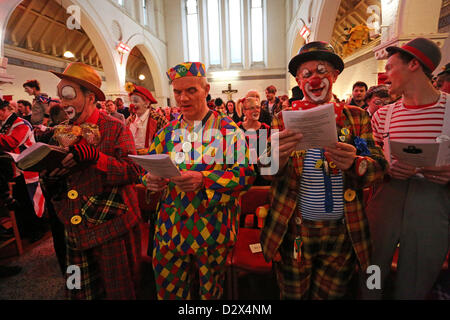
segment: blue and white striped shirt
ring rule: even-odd
[[[315,169],[316,162],[322,159],[322,154],[321,149],[309,149],[305,155],[303,171],[300,184],[297,201],[303,219],[319,221],[322,220],[336,220],[342,218],[344,214],[343,183],[343,176],[341,170],[337,175],[330,172],[331,188],[331,199],[332,208],[327,213],[326,206],[326,194],[325,175],[323,168]]]

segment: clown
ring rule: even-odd
[[[192,291],[202,299],[218,299],[222,296],[226,260],[236,240],[238,224],[239,202],[239,195],[250,187],[254,179],[254,168],[249,163],[244,134],[230,118],[223,114],[209,109],[206,100],[210,87],[206,80],[204,64],[198,62],[186,62],[171,68],[167,74],[172,84],[176,102],[181,111],[181,115],[162,130],[158,134],[150,148],[150,155],[163,153],[173,155],[181,172],[180,176],[163,179],[150,172],[145,177],[144,182],[150,191],[163,193],[156,222],[153,256],[153,266],[155,275],[158,299],[190,299]],[[226,144],[226,152],[221,152],[219,161],[205,161],[206,154],[217,159],[213,154]],[[200,289],[192,288],[194,276],[193,272],[198,273]],[[233,163],[228,163],[225,158],[231,153],[234,159],[245,158]],[[176,132],[186,132],[178,138]]]
[[[357,262],[364,271],[369,265],[370,241],[367,222],[362,205],[362,190],[383,178],[387,165],[380,148],[375,145],[371,132],[370,119],[362,109],[333,102],[336,115],[336,125],[340,141],[323,149],[296,150],[297,142],[302,139],[302,133],[285,130],[281,113],[274,118],[271,128],[280,130],[278,147],[272,146],[271,153],[279,155],[279,171],[276,175],[265,177],[272,180],[271,191],[271,207],[261,234],[261,242],[264,255],[267,261],[273,260],[276,268],[281,294],[284,299],[335,299],[343,297],[346,293],[347,286],[355,271]],[[288,110],[309,109],[332,101],[332,87],[345,64],[328,43],[316,41],[306,44],[289,63],[289,70],[304,93],[304,100],[294,101]]]
[[[158,103],[157,102],[149,90],[143,87],[134,85],[130,83],[126,83],[126,89],[129,93],[130,100],[134,107],[135,116],[131,121],[129,126],[135,140],[136,149],[138,154],[146,154],[157,132],[168,123],[167,119],[154,110],[150,105]]]
[[[69,298],[76,299],[136,299],[136,284],[138,272],[140,248],[139,222],[140,212],[136,192],[133,185],[139,176],[140,169],[128,158],[128,154],[136,154],[133,139],[128,128],[117,120],[99,111],[96,107],[96,101],[106,99],[100,88],[102,82],[100,77],[94,69],[82,63],[70,63],[63,73],[52,72],[61,79],[57,86],[58,95],[61,99],[61,105],[67,113],[71,124],[57,126],[53,138],[68,150],[68,154],[63,160],[60,168],[50,172],[41,172],[41,176],[48,193],[52,195],[52,200],[58,218],[64,226],[65,231],[68,266],[74,265],[79,267],[81,272],[80,289],[67,291]],[[75,172],[75,167],[84,168]]]

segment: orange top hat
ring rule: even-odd
[[[49,71],[62,79],[67,79],[85,87],[94,93],[98,101],[105,101],[105,95],[101,89],[100,89],[102,82],[101,78],[97,72],[91,67],[85,64],[78,62],[74,62],[69,64],[66,68],[63,73],[53,71]]]

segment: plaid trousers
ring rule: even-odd
[[[80,268],[81,274],[81,289],[76,289],[66,290],[68,298],[72,300],[83,300],[104,299],[121,300],[136,299],[136,292],[140,278],[140,272],[141,238],[139,226],[135,226],[130,232],[91,249],[85,250],[78,250],[67,245],[67,266],[76,265]]]
[[[301,226],[293,226],[293,218],[287,233],[280,247],[281,262],[275,262],[275,269],[282,299],[312,299],[317,300],[342,298],[345,294],[349,283],[354,273],[357,262],[353,247],[343,220],[331,221],[311,221],[303,220]],[[294,241],[298,234],[302,242],[300,260],[294,259]]]

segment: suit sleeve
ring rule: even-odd
[[[130,131],[127,127],[121,125],[117,131],[115,142],[114,155],[110,155],[100,152],[100,157],[97,163],[97,168],[105,174],[105,183],[109,185],[118,185],[131,184],[135,183],[139,180],[139,176],[143,173],[143,169],[132,161],[128,156],[130,154],[136,154],[136,152],[133,138]]]
[[[385,158],[382,150],[379,145],[375,142],[372,131],[370,116],[365,112],[360,112],[359,123],[360,123],[359,130],[360,128],[359,137],[365,140],[369,151],[370,151],[370,155],[360,156],[362,155],[357,156],[352,166],[345,172],[356,188],[366,188],[378,182],[382,182],[385,174],[388,168],[388,163]],[[367,171],[362,176],[358,175],[358,169],[356,164],[359,157],[360,161],[363,159],[367,161]]]

